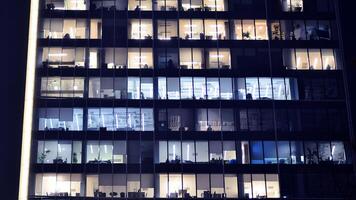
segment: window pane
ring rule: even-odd
[[[223,141],[223,158],[225,163],[230,164],[236,164],[236,157],[235,142],[233,141]]]
[[[246,99],[248,100],[252,100],[259,99],[259,90],[258,79],[256,78],[246,78]]]
[[[244,184],[243,186],[244,198],[250,198],[254,197],[252,195],[252,185],[251,174],[243,174],[243,184]]]
[[[181,143],[177,141],[169,141],[168,144],[168,151],[169,161],[172,163],[180,163],[181,161]]]
[[[296,49],[296,57],[297,69],[308,70],[309,68],[309,62],[308,58],[307,51],[306,49]]]
[[[195,161],[195,149],[194,142],[192,141],[186,141],[188,142],[183,142],[182,145],[183,163],[188,163],[188,164],[196,162]]]
[[[243,31],[242,35],[244,40],[255,40],[255,33],[254,20],[243,20]]]
[[[343,142],[332,142],[331,145],[332,154],[332,158],[334,162],[334,163],[338,164],[342,164],[346,162],[346,155],[344,146]]]
[[[284,78],[274,78],[272,79],[273,87],[273,99],[278,100],[286,100],[287,96],[286,95],[286,90],[285,85]]]
[[[260,95],[260,99],[264,100],[268,100],[272,99],[272,87],[271,78],[259,78],[259,85]]]
[[[209,145],[210,161],[212,163],[221,163],[223,159],[222,149],[222,145],[221,141],[209,141]]]
[[[287,141],[278,141],[278,160],[280,164],[289,164],[291,163],[290,156],[290,149],[289,142]]]
[[[180,91],[179,78],[167,78],[168,87],[167,89],[168,99],[180,99]]]
[[[266,190],[265,179],[265,175],[263,174],[252,174],[252,178],[253,192],[253,198],[266,198]]]
[[[59,141],[58,144],[58,154],[55,160],[53,161],[56,163],[71,163],[72,159],[72,142],[70,141]]]
[[[167,94],[167,87],[166,78],[164,77],[158,77],[158,99],[166,99],[168,97]]]
[[[279,178],[277,174],[266,174],[266,182],[267,194],[267,198],[280,198],[279,180]]]
[[[129,39],[152,39],[153,32],[152,27],[152,21],[147,19],[133,19],[129,20],[129,26],[128,28],[130,35],[129,34]]]
[[[180,174],[169,174],[169,182],[168,186],[169,198],[174,198],[181,197],[182,195],[182,193],[178,191],[182,191],[182,175]]]
[[[205,99],[206,99],[207,95],[206,94],[206,82],[205,78],[199,77],[195,77],[193,78],[194,82],[194,99],[200,100]]]
[[[251,164],[261,164],[265,163],[263,161],[263,153],[262,142],[258,141],[251,141],[251,147],[250,145],[251,151]]]
[[[153,131],[154,129],[154,122],[153,109],[149,108],[142,108],[141,111],[141,131]]]
[[[305,142],[304,145],[306,160],[306,164],[318,164],[318,157],[317,144],[314,142]]]
[[[265,164],[273,164],[277,163],[277,159],[276,144],[274,141],[264,141],[264,156]]]
[[[126,146],[126,141],[114,141],[113,154],[113,163],[117,163],[121,164],[123,163],[127,163],[127,159]]]
[[[159,141],[159,163],[166,163],[168,160],[168,150],[167,141]]]
[[[232,174],[225,174],[224,180],[225,182],[225,189],[226,197],[229,198],[237,198],[238,196],[238,186],[237,179],[236,175]]]
[[[309,49],[310,68],[311,69],[317,70],[321,70],[322,68],[321,53],[319,49]]]
[[[207,131],[220,131],[221,129],[221,119],[220,110],[218,109],[208,109],[208,126]]]
[[[141,86],[140,90],[141,88],[140,97],[142,99],[153,99],[153,82],[152,78],[141,78],[141,83],[140,88]]]
[[[335,61],[333,51],[332,49],[322,49],[322,55],[323,59],[322,57],[323,63],[323,69],[329,70],[336,69]]]
[[[197,141],[196,144],[196,162],[199,163],[207,163],[208,161],[208,142],[201,141]]]
[[[219,99],[220,96],[219,91],[220,93],[219,79],[217,78],[207,78],[207,89],[208,99]]]
[[[113,145],[112,141],[100,141],[100,149],[99,160],[100,160],[104,163],[112,163],[112,159]]]
[[[320,162],[327,162],[332,160],[331,153],[330,142],[319,142],[318,145],[319,161]]]
[[[181,190],[182,196],[183,198],[187,198],[196,197],[196,178],[194,174],[184,174],[183,177],[183,189]]]
[[[174,20],[158,20],[157,23],[157,27],[158,39],[165,40],[169,40],[178,36],[177,29],[177,22]],[[169,1],[169,0],[166,2],[175,2],[173,1]]]
[[[197,174],[196,179],[197,177],[197,194],[199,198],[203,197],[205,199],[211,198],[210,193],[210,185],[209,174]]]
[[[128,130],[135,131],[140,131],[141,129],[141,118],[140,109],[138,108],[128,108],[127,111],[127,122]]]
[[[234,29],[233,27],[234,34],[233,36],[235,40],[242,40],[242,20],[234,20],[233,23]]]
[[[181,99],[192,99],[193,97],[193,88],[192,77],[181,77],[180,80],[180,84],[181,88],[180,86],[181,92],[180,90]]]
[[[213,198],[221,198],[224,192],[224,186],[223,188],[224,183],[223,176],[222,174],[211,174],[210,180],[211,182],[211,193],[213,194]]]
[[[240,147],[238,146],[236,147],[241,149],[241,164],[250,164],[250,153],[249,142],[247,141],[241,141],[240,143]],[[238,143],[237,145],[239,145]]]
[[[232,109],[221,109],[221,117],[222,131],[233,131],[235,130],[234,113]]]
[[[256,39],[259,40],[267,40],[268,38],[267,29],[267,25],[265,20],[257,20],[255,21],[256,29]]]
[[[232,99],[232,79],[230,78],[220,78],[220,84],[221,92],[220,90],[221,99],[225,99],[228,100]]]
[[[303,143],[298,141],[291,141],[291,158],[292,164],[303,164],[304,162],[304,156]]]
[[[140,99],[140,78],[138,77],[128,77],[128,99]]]
[[[86,154],[87,152],[86,158],[87,156],[86,162],[89,163],[97,163],[99,160],[99,154],[100,150],[99,143],[98,141],[88,141],[87,144],[87,150]]]

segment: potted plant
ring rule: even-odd
[[[242,35],[243,39],[250,39],[250,32],[243,32]]]
[[[73,154],[72,163],[74,163],[74,164],[78,163],[77,153],[75,151]]]
[[[211,8],[208,6],[204,6],[204,11],[211,11]]]
[[[297,2],[295,5],[294,10],[297,12],[302,12],[302,3],[301,2]]]
[[[40,163],[44,163],[46,157],[49,152],[50,154],[50,150],[45,150],[45,152],[42,152],[39,158]]]
[[[278,24],[274,24],[273,27],[272,33],[272,37],[276,40],[279,40],[280,38],[280,28]]]

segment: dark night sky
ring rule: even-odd
[[[28,28],[29,8],[30,0],[2,0],[0,13],[2,21],[1,31],[1,60],[0,64],[1,70],[1,80],[0,89],[1,107],[0,113],[1,118],[0,145],[0,189],[1,199],[8,200],[13,200],[17,199],[21,143],[21,132],[22,116],[24,92],[26,57]]]
[[[24,91],[25,73],[28,26],[29,8],[30,0],[2,0],[0,13],[2,21],[1,30],[1,60],[0,64],[1,70],[1,95],[1,112],[0,151],[0,189],[1,199],[11,200],[17,198],[18,179],[18,175],[20,160],[21,138],[21,129]],[[356,43],[355,10],[356,2],[349,0],[339,0],[342,4],[342,16],[344,39],[346,54],[348,65],[347,73],[354,78],[350,84],[352,93],[352,102],[356,102]],[[356,114],[356,104],[353,108]]]

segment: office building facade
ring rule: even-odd
[[[296,198],[344,198],[347,194],[348,181],[353,174],[352,153],[350,145],[351,129],[348,118],[347,88],[344,82],[343,60],[336,1],[330,0],[38,0],[32,2],[26,94],[21,173],[20,199],[142,199],[199,198],[203,199]]]

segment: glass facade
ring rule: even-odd
[[[324,171],[349,171],[352,165],[348,133],[349,129],[343,77],[342,50],[340,45],[333,1],[305,0],[128,0],[40,0],[40,12],[36,58],[35,103],[33,117],[31,167],[29,199],[167,199],[176,198],[225,199],[276,199],[283,198],[300,199],[336,197],[341,193],[330,187],[319,193],[312,189],[321,186],[324,179],[313,179],[309,177],[323,177]]]

